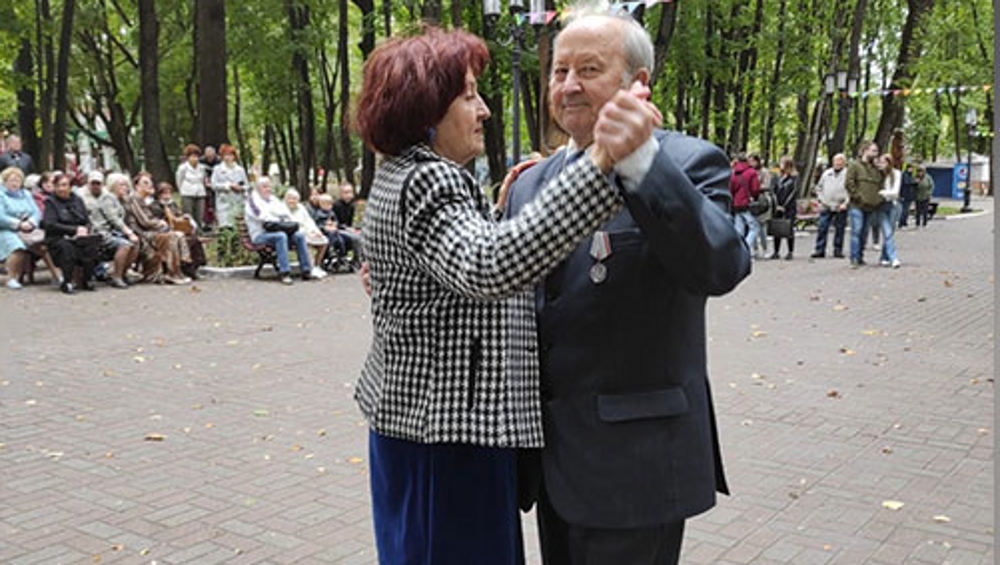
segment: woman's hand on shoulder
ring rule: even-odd
[[[522,172],[533,166],[540,161],[532,159],[521,162],[512,167],[503,180],[501,184],[496,202],[496,209],[501,212],[505,209],[507,201],[509,197],[509,192],[510,188]]]

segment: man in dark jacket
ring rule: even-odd
[[[744,237],[748,247],[753,250],[760,231],[755,217],[750,210],[750,203],[759,196],[761,188],[757,170],[750,165],[746,156],[742,153],[736,156],[736,160],[729,183],[729,189],[732,197],[734,221],[737,232]]]
[[[16,167],[22,170],[25,175],[31,174],[35,172],[35,165],[31,156],[22,151],[21,139],[16,135],[9,135],[6,141],[7,151],[0,154],[0,171],[9,167]]]
[[[852,268],[857,268],[865,263],[863,259],[865,236],[876,212],[885,200],[879,193],[883,187],[883,176],[875,164],[875,160],[879,153],[878,144],[872,141],[865,141],[860,145],[859,158],[848,167],[845,185],[850,201],[849,215],[851,227],[851,250],[850,259]]]
[[[679,133],[659,131],[635,154],[643,154],[631,164],[644,174],[617,176],[627,207],[581,245],[535,289],[545,448],[522,453],[519,478],[522,509],[537,502],[542,554],[545,565],[609,564],[650,565],[678,562],[685,520],[714,506],[716,491],[727,493],[706,366],[705,299],[730,292],[750,271],[750,253],[730,217],[729,168],[726,156],[712,144]],[[602,106],[621,88],[648,83],[654,50],[643,28],[625,16],[582,15],[563,30],[555,42],[550,90],[554,119],[572,138],[570,146],[522,173],[510,190],[505,213],[513,216],[593,140],[593,127]]]

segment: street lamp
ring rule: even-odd
[[[965,115],[965,122],[967,126],[968,141],[967,150],[967,171],[967,177],[963,197],[963,204],[962,213],[966,213],[971,211],[970,201],[973,166],[972,141],[978,122],[977,112],[975,108],[969,108]]]

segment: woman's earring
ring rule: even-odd
[[[436,135],[436,129],[433,127],[429,127],[427,131],[428,139],[428,144],[433,145]]]

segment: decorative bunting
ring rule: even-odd
[[[852,93],[840,93],[840,97],[845,97],[866,99],[871,96],[902,96],[906,97],[915,95],[928,94],[934,94],[973,92],[980,90],[987,93],[992,87],[992,85],[975,86],[963,85],[961,86],[953,86],[929,88],[895,89],[887,90],[877,89]]]
[[[538,12],[526,12],[515,14],[515,21],[519,26],[527,20],[531,25],[549,24],[558,17],[561,22],[565,21],[572,13],[572,9],[563,9],[565,10]],[[610,11],[615,14],[627,13],[633,16],[640,6],[651,7],[657,4],[662,4],[671,3],[675,0],[635,0],[615,3],[610,6]]]

